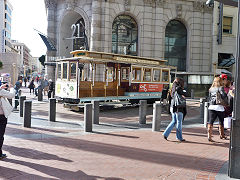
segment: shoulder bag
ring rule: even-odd
[[[175,91],[174,96],[174,106],[178,108],[185,108],[186,106],[186,100],[183,96],[178,93],[176,92],[178,91]]]
[[[220,92],[219,93],[219,89],[216,93],[216,105],[228,106],[227,100],[223,99]]]

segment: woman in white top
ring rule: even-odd
[[[6,98],[11,99],[15,97],[14,88],[10,88],[10,92],[6,90],[9,88],[7,84],[5,84],[0,87],[0,160],[6,157],[6,154],[3,154],[2,151],[2,146],[3,144],[5,131],[7,123],[7,118],[10,114],[12,110],[12,107]]]
[[[219,128],[220,138],[223,139],[227,139],[227,138],[224,134],[224,125],[223,127],[224,119],[224,106],[219,104],[218,105],[216,101],[217,97],[217,93],[219,93],[221,97],[222,100],[226,99],[226,103],[227,101],[227,95],[224,90],[222,79],[219,77],[215,77],[212,85],[210,89],[209,90],[209,103],[210,105],[208,109],[209,111],[209,115],[208,134],[208,141],[213,141],[212,138],[212,134],[213,124],[217,117],[219,118]]]

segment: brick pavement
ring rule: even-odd
[[[216,128],[214,130],[214,137],[215,143],[209,143],[207,140],[206,129],[199,125],[195,120],[198,113],[199,104],[193,103],[189,106],[188,115],[184,124],[190,124],[194,123],[198,126],[184,126],[183,135],[187,141],[179,144],[175,139],[175,132],[171,133],[168,142],[162,138],[162,133],[151,132],[151,114],[148,115],[148,123],[145,127],[137,125],[137,108],[100,112],[102,125],[96,126],[94,133],[83,133],[82,126],[83,114],[70,111],[62,108],[62,105],[58,105],[57,123],[46,122],[48,109],[47,102],[33,104],[33,128],[24,128],[21,126],[22,120],[17,113],[13,113],[7,127],[6,138],[3,149],[9,157],[0,162],[0,179],[17,179],[15,180],[42,179],[91,180],[151,180],[168,179],[170,180],[215,179],[216,174],[228,158],[228,152],[229,140],[220,140]],[[167,115],[164,115],[167,124],[171,118]]]

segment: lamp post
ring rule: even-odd
[[[16,64],[14,63],[12,64],[13,70],[12,82],[13,86],[16,82]]]
[[[238,6],[238,22],[237,41],[237,45],[236,62],[235,83],[235,97],[233,119],[231,127],[230,145],[229,150],[229,159],[228,174],[231,178],[235,178],[240,179],[240,128],[240,111],[238,110],[237,109],[237,105],[240,105],[240,71],[240,65],[239,61],[240,57],[240,0],[238,0],[238,4],[236,0],[227,0],[229,1],[223,0],[215,0],[216,1],[229,5],[231,5],[237,7],[237,4]],[[209,0],[205,3],[210,6],[214,5],[214,0],[210,0]]]

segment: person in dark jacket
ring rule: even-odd
[[[28,87],[29,87],[30,91],[30,95],[32,90],[34,94],[34,85],[35,87],[34,83],[34,79],[32,79]]]
[[[208,109],[209,110],[209,114],[208,133],[208,141],[213,142],[212,137],[213,124],[217,117],[218,117],[219,121],[219,128],[220,138],[223,139],[227,139],[227,138],[224,133],[224,114],[225,108],[224,110],[224,105],[220,104],[217,104],[217,94],[220,94],[221,98],[222,99],[226,101],[227,104],[227,95],[224,90],[222,79],[221,77],[215,77],[212,85],[210,89],[209,90],[209,103],[210,105]]]
[[[174,97],[176,91],[181,97],[185,98],[184,84],[184,80],[181,78],[176,78],[173,83],[172,89],[172,93],[171,95],[172,97],[170,109],[172,116],[172,120],[171,122],[166,129],[163,134],[164,137],[167,141],[167,139],[173,128],[176,124],[176,137],[180,142],[185,141],[182,136],[182,123],[187,111],[186,110],[186,106],[182,107],[177,107],[175,106]]]

